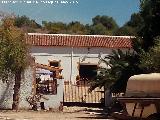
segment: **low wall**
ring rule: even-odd
[[[20,90],[19,108],[20,109],[31,109],[31,107],[28,101],[27,100],[27,96],[28,98],[31,94],[32,96],[32,92],[34,73],[33,69],[30,66],[29,68],[25,70],[24,75],[22,75],[22,78]],[[47,109],[60,110],[62,106],[63,100],[63,94],[64,80],[62,79],[58,79],[57,82],[57,94],[55,95],[42,95],[48,100],[42,99],[41,102],[44,102],[44,107]],[[0,81],[0,109],[12,109],[13,97],[14,78],[12,79],[10,79],[8,83],[4,82],[4,84],[1,79]]]
[[[32,89],[34,77],[34,73],[33,75],[34,72],[33,69],[29,68],[25,71],[25,73],[21,82],[20,93],[20,102],[19,100],[20,104],[19,102],[19,108],[22,109],[30,109],[31,107],[27,100],[26,101],[27,97],[29,97],[32,93]]]
[[[7,82],[2,82],[2,80],[0,80],[0,109],[11,109],[12,108],[13,98],[13,93],[14,79],[10,79],[9,82],[5,83]]]
[[[58,111],[62,109],[60,108],[64,106],[62,106],[63,100],[63,94],[64,84],[64,80],[62,79],[57,79],[57,94],[55,95],[42,95],[48,100],[46,100],[42,98],[41,97],[41,101],[39,102],[44,102],[44,106],[46,110],[50,110],[49,109]]]
[[[28,67],[25,71],[23,76],[22,74],[22,78],[20,90],[20,99],[19,108],[22,109],[28,109],[30,107],[28,101],[27,103],[26,98],[30,95],[32,91],[33,75],[33,69],[32,71],[31,67]],[[12,109],[13,97],[13,95],[14,91],[13,92],[14,84],[14,78],[10,79],[7,83],[5,82],[3,83],[1,79],[0,82],[0,109]]]

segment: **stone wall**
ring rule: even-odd
[[[25,70],[25,73],[22,78],[23,78],[21,82],[20,95],[20,101],[19,105],[20,109],[27,109],[31,108],[31,107],[27,101],[26,99],[28,99],[26,98],[32,94],[33,81],[34,79],[34,73],[33,75],[34,72],[32,68],[30,66],[29,68]]]
[[[11,109],[12,108],[13,98],[13,93],[14,79],[10,79],[9,82],[5,83],[7,82],[2,82],[2,80],[0,80],[0,109]]]
[[[20,99],[19,108],[22,109],[31,109],[31,107],[28,101],[27,102],[27,97],[31,96],[33,95],[32,91],[34,79],[34,72],[33,68],[29,67],[25,70],[25,71],[23,75],[22,74],[22,78],[20,90]],[[0,83],[0,109],[12,109],[13,97],[14,77],[13,79],[10,79],[8,83],[3,83],[1,79]],[[49,108],[53,110],[59,110],[63,102],[63,88],[64,80],[62,79],[58,79],[57,82],[57,94],[55,95],[42,95],[48,100],[42,99],[41,98],[41,102],[45,102],[44,103],[45,108],[49,110]]]
[[[28,109],[30,107],[27,101],[26,102],[26,98],[30,95],[32,91],[33,77],[33,69],[30,67],[28,67],[25,71],[23,76],[22,74],[22,79],[20,91],[20,109]],[[14,82],[14,78],[12,79],[10,79],[9,82],[6,83],[6,82],[3,83],[1,79],[0,81],[0,109],[10,109],[12,108],[13,98],[13,92]]]

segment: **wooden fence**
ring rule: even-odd
[[[64,89],[64,103],[69,103],[73,105],[76,103],[79,104],[85,103],[94,104],[103,104],[104,102],[104,88],[97,88],[91,92],[87,91],[89,90],[89,86],[86,84],[80,84],[76,85],[78,84],[75,85],[65,82]]]

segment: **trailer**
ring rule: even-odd
[[[150,73],[152,74],[147,74],[135,75],[130,77],[127,84],[125,96],[120,97],[115,98],[123,105],[123,110],[120,112],[115,112],[111,115],[114,116],[116,118],[123,120],[160,120],[160,73]]]

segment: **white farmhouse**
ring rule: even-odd
[[[36,63],[33,68],[31,67],[25,71],[21,85],[20,94],[20,106],[19,104],[20,109],[29,109],[31,108],[30,104],[32,103],[29,98],[38,94],[41,95],[42,93],[42,98],[39,102],[42,109],[52,109],[61,110],[63,106],[64,98],[63,100],[64,94],[63,90],[64,86],[64,81],[68,81],[65,83],[71,83],[77,90],[75,84],[79,84],[83,81],[89,80],[93,78],[97,74],[96,71],[99,66],[103,66],[103,64],[99,64],[99,58],[108,55],[112,53],[112,49],[119,49],[126,50],[131,48],[131,37],[127,36],[116,36],[94,35],[78,35],[56,34],[27,33],[26,37],[26,41],[30,46],[30,51],[31,55],[35,58]],[[13,100],[12,98],[13,94],[13,89],[14,81],[12,81],[12,84],[5,83],[0,85],[0,109],[11,109]],[[90,96],[87,92],[83,93],[76,93],[75,91],[74,96],[77,96],[80,102],[89,100]],[[41,77],[35,79],[35,68],[37,68],[36,73]],[[66,94],[70,97],[71,91]],[[64,78],[62,80],[61,74]]]
[[[117,36],[95,35],[80,35],[58,34],[50,34],[32,33],[28,33],[27,40],[27,44],[28,42],[31,46],[31,55],[35,57],[36,64],[37,63],[43,64],[51,66],[60,67],[63,69],[62,74],[64,78],[64,81],[69,81],[74,84],[76,83],[76,78],[78,77],[82,78],[89,79],[95,74],[91,71],[96,70],[99,65],[99,57],[103,57],[109,54],[111,54],[113,48],[114,49],[119,49],[126,50],[131,48],[131,37],[127,36]]]

